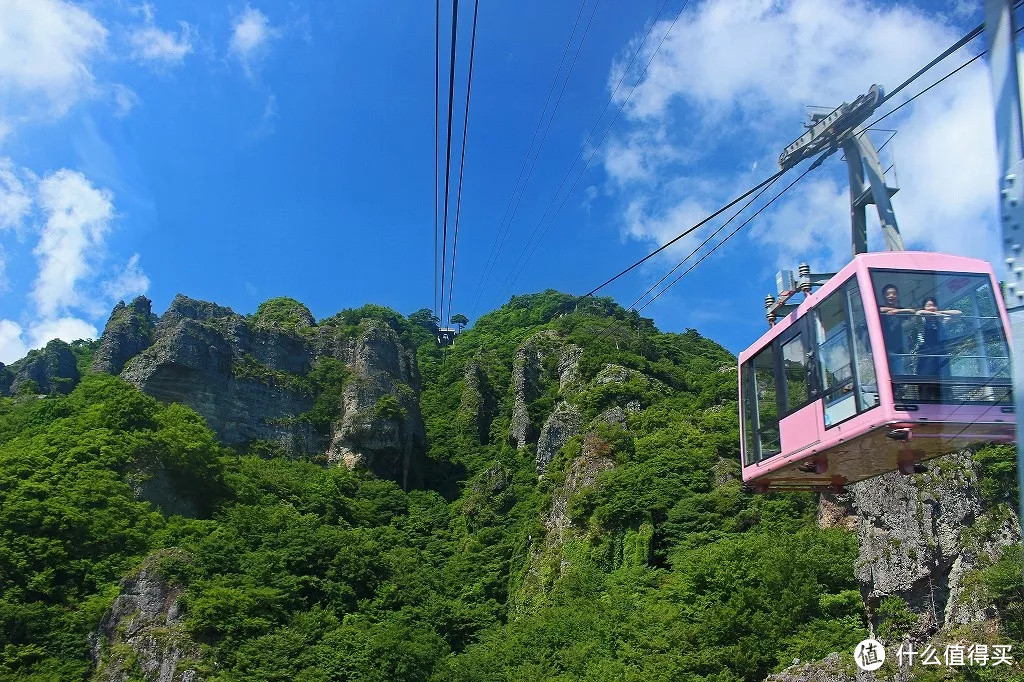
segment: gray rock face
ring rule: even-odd
[[[122,300],[114,308],[107,322],[101,337],[100,344],[95,353],[91,367],[92,371],[119,374],[130,359],[150,346],[153,342],[156,319],[151,310],[151,300],[140,295],[127,306]]]
[[[379,475],[398,481],[406,487],[419,484],[426,447],[425,431],[419,409],[420,379],[414,353],[403,348],[393,330],[384,323],[372,322],[354,343],[349,361],[353,379],[346,385],[342,399],[342,418],[335,427],[328,454],[330,460],[344,462],[349,468],[367,468]]]
[[[27,356],[5,368],[1,375],[6,374],[8,379],[0,376],[0,391],[6,383],[6,392],[0,394],[13,395],[23,390],[29,390],[43,394],[69,393],[79,381],[80,375],[77,366],[77,361],[71,346],[62,340],[53,339],[42,349],[30,351]]]
[[[581,378],[580,373],[579,362],[583,354],[583,349],[574,344],[569,344],[562,352],[558,365],[559,389],[560,393],[565,394],[578,387]]]
[[[552,459],[568,440],[580,432],[581,424],[581,415],[575,407],[563,401],[559,403],[547,419],[541,431],[537,444],[536,463],[538,472],[542,474]]]
[[[585,438],[580,456],[571,462],[566,474],[565,485],[552,497],[552,505],[544,524],[548,531],[547,542],[561,544],[566,540],[566,534],[572,523],[568,510],[570,499],[580,491],[595,484],[597,477],[601,472],[614,468],[615,464],[607,445],[595,435],[589,434]]]
[[[781,672],[769,676],[764,682],[873,682],[877,679],[873,673],[859,670],[852,664],[843,664],[838,653],[833,653],[821,661],[809,662],[796,662],[791,666]]]
[[[256,441],[274,441],[293,454],[323,451],[324,439],[316,434],[310,424],[290,419],[311,409],[314,399],[302,382],[292,379],[308,372],[312,356],[302,339],[294,335],[268,330],[250,330],[243,317],[226,308],[178,295],[156,327],[154,343],[127,363],[121,376],[148,394],[162,401],[183,403],[195,409],[224,443],[233,446],[244,446]]]
[[[991,606],[975,603],[965,589],[964,577],[978,566],[982,557],[995,559],[1004,548],[1020,541],[1016,517],[1003,519],[994,532],[982,534],[973,530],[989,513],[982,501],[978,487],[976,466],[968,453],[959,453],[932,460],[927,474],[908,476],[893,473],[852,485],[848,495],[825,499],[819,510],[819,524],[847,527],[855,524],[860,541],[860,554],[855,568],[870,612],[887,596],[902,597],[919,620],[911,636],[920,641],[943,628],[985,620],[995,615]]]
[[[467,364],[464,373],[464,389],[461,397],[459,413],[460,425],[464,431],[471,431],[475,436],[478,444],[484,444],[488,442],[491,423],[497,414],[498,406],[498,397],[489,382],[485,372],[478,362],[472,361]]]
[[[518,350],[513,363],[513,379],[514,401],[510,430],[510,442],[520,450],[524,449],[537,438],[538,434],[530,419],[528,406],[540,396],[544,359],[551,351],[551,347],[557,336],[552,330],[545,330],[529,338]]]
[[[200,682],[195,666],[200,657],[200,649],[183,628],[180,598],[184,588],[169,581],[159,573],[158,561],[176,553],[187,559],[180,550],[164,550],[148,557],[136,575],[122,581],[119,595],[101,621],[98,631],[90,637],[90,651],[96,670],[92,679],[96,682],[124,682],[141,677],[149,682]]]
[[[417,482],[426,448],[419,402],[420,380],[414,352],[404,347],[393,330],[382,322],[366,321],[356,339],[338,326],[299,325],[303,333],[269,324],[254,324],[228,308],[178,295],[153,329],[154,342],[125,364],[122,377],[159,401],[184,403],[199,412],[224,444],[245,448],[255,442],[271,442],[292,455],[320,455],[351,467],[363,467],[407,485]],[[344,363],[349,375],[338,402],[334,424],[318,426],[302,416],[311,413],[316,396],[309,374],[320,360]]]

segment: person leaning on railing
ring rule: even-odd
[[[905,374],[904,365],[904,356],[906,352],[905,335],[906,315],[918,313],[917,309],[901,307],[898,288],[893,284],[889,283],[882,287],[882,296],[884,303],[879,308],[884,339],[890,362],[890,374],[895,375]]]
[[[941,328],[943,324],[948,322],[952,316],[961,315],[962,311],[953,309],[947,310],[939,310],[935,297],[926,297],[922,303],[922,308],[915,313],[921,318],[922,325],[919,335],[917,370],[918,376],[939,377],[944,362],[946,353],[944,349]],[[920,384],[920,395],[923,399],[932,400],[938,400],[940,396],[940,385],[936,383]]]

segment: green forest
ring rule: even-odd
[[[793,663],[839,654],[851,667],[853,646],[868,635],[868,617],[854,570],[859,541],[850,530],[818,528],[818,496],[806,493],[750,495],[740,491],[735,356],[695,331],[669,335],[608,299],[583,299],[547,292],[518,298],[473,322],[449,349],[436,347],[429,310],[403,315],[375,305],[339,313],[333,323],[356,328],[366,317],[386,322],[416,353],[422,380],[420,403],[429,445],[423,486],[404,490],[398,484],[312,458],[283,457],[263,447],[229,449],[221,444],[197,413],[183,405],[158,403],[116,376],[87,372],[68,395],[22,394],[0,400],[0,680],[93,680],[89,638],[118,595],[120,582],[147,564],[181,589],[185,632],[201,647],[193,668],[208,681],[631,680],[759,681]],[[545,329],[561,343],[580,347],[578,390],[570,398],[586,425],[613,406],[634,405],[622,423],[603,423],[568,441],[539,476],[533,446],[519,449],[508,442],[513,409],[512,369],[518,348]],[[1020,551],[1011,551],[971,577],[973,588],[999,607],[1002,618],[990,640],[1015,644],[1024,658],[1024,602]],[[596,474],[596,483],[565,500],[573,531],[560,547],[548,542],[545,521],[584,449],[615,463]],[[1005,446],[977,453],[986,501],[995,506],[1015,504],[1014,452]],[[327,424],[345,372],[329,367],[308,383],[319,395],[313,418]],[[541,392],[528,407],[535,431],[557,403],[559,384],[546,358]],[[188,513],[144,501],[138,491],[156,481],[188,498]],[[466,369],[473,362],[484,381],[483,406],[466,403]],[[1020,669],[957,670],[955,679],[1013,679]],[[303,331],[301,317],[279,300],[261,313]],[[593,380],[610,364],[634,370],[627,380],[603,383]],[[886,634],[899,637],[901,604],[892,602]],[[479,427],[482,408],[494,415],[483,433]]]

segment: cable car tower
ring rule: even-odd
[[[901,251],[905,249],[890,199],[899,188],[888,184],[875,147],[863,125],[883,100],[883,89],[877,83],[851,103],[845,102],[829,113],[812,113],[805,133],[785,148],[779,159],[780,169],[787,170],[806,159],[818,156],[812,167],[819,165],[836,150],[842,149],[848,167],[849,177],[852,252],[854,256],[867,252],[866,208],[870,203],[876,206],[887,251]],[[769,324],[796,308],[787,301],[798,292],[808,293],[831,278],[835,273],[812,273],[805,262],[798,268],[798,278],[794,278],[791,270],[780,271],[776,276],[777,296],[770,294],[765,298],[766,314]]]

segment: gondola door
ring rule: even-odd
[[[775,359],[777,386],[779,401],[781,452],[787,457],[819,442],[821,437],[822,414],[815,348],[810,331],[810,315],[805,315],[775,341]]]

